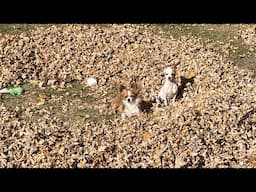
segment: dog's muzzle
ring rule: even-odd
[[[132,97],[128,97],[127,99],[127,103],[128,101],[129,103],[133,101]]]

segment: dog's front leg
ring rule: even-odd
[[[174,104],[176,97],[176,96],[175,94],[172,100]]]
[[[123,113],[121,115],[122,120],[125,120],[126,119],[126,115],[127,114]]]
[[[164,99],[164,105],[167,106],[168,105],[168,101],[166,96]]]

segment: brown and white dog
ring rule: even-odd
[[[129,87],[126,87],[122,85],[120,87],[119,93],[112,103],[112,110],[121,112],[121,116],[123,120],[124,119],[127,117],[130,117],[138,115],[141,111],[140,106],[142,100],[141,99],[139,96],[140,90],[137,85],[136,83],[131,83]]]

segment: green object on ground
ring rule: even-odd
[[[11,88],[9,89],[9,93],[12,95],[21,95],[23,91],[24,90],[20,87],[15,87],[17,88]]]

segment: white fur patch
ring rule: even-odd
[[[125,101],[124,102],[125,110],[124,108],[124,113],[127,117],[131,117],[136,115],[140,112],[139,107],[140,99],[138,98],[134,101],[136,102],[129,103]]]
[[[173,71],[171,67],[167,67],[165,71],[166,73],[171,74],[173,73]]]

